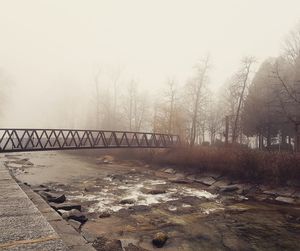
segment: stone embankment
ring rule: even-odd
[[[74,211],[66,218],[71,220],[76,219],[75,223],[69,222],[69,224],[46,203],[38,194],[34,192],[26,185],[17,183],[12,177],[6,167],[0,164],[0,242],[0,250],[41,250],[45,251],[50,250],[90,251],[94,250],[80,234],[74,230],[71,226],[76,225],[78,221],[85,221],[80,212]],[[59,203],[65,200],[64,195],[60,195],[49,193],[43,190],[42,196],[53,203],[55,202]]]
[[[54,230],[41,213],[11,176],[6,168],[0,163],[0,234],[0,250],[68,250],[61,238]]]

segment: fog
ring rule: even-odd
[[[218,93],[221,87],[238,69],[242,58],[249,55],[256,58],[255,70],[262,61],[269,57],[278,57],[282,51],[282,44],[286,35],[297,23],[300,17],[300,4],[298,0],[280,1],[239,0],[221,1],[143,1],[139,0],[117,1],[87,1],[47,0],[8,1],[0,0],[0,80],[2,101],[0,127],[102,128],[107,129],[111,124],[104,123],[105,117],[98,118],[102,122],[97,124],[95,113],[97,81],[102,106],[111,102],[111,97],[116,98],[119,112],[114,114],[114,122],[123,113],[124,101],[130,83],[135,82],[138,86],[137,96],[148,102],[141,118],[146,121],[146,117],[154,116],[153,104],[161,101],[168,79],[174,79],[178,87],[183,87],[195,73],[195,67],[203,57],[209,56],[210,62],[207,86],[213,93]],[[154,130],[149,121],[142,126],[134,129]],[[116,129],[128,129],[127,125],[120,123]],[[136,108],[142,110],[140,103]]]

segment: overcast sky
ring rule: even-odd
[[[168,77],[174,77],[182,84],[193,72],[193,67],[201,57],[209,53],[211,57],[210,85],[215,89],[226,81],[236,69],[241,58],[247,55],[255,56],[259,60],[280,54],[283,37],[300,21],[300,0],[294,0],[205,0],[146,0],[93,0],[0,0],[0,68],[9,74],[15,83],[13,90],[14,101],[9,108],[23,114],[23,119],[27,117],[25,107],[37,107],[37,103],[56,104],[54,94],[74,88],[83,92],[92,85],[93,77],[97,68],[109,66],[120,67],[126,78],[135,78],[147,89],[157,89],[162,86]],[[9,123],[14,123],[13,116],[9,116]]]

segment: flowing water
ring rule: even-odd
[[[185,178],[176,183],[172,178],[178,174],[166,173],[158,169],[140,164],[126,163],[101,163],[94,157],[80,157],[75,155],[52,152],[54,153],[30,153],[6,156],[1,159],[10,163],[18,180],[34,186],[45,185],[56,191],[64,192],[69,201],[80,203],[90,219],[81,227],[81,232],[86,239],[91,240],[98,236],[121,240],[123,247],[131,243],[147,250],[157,250],[151,243],[154,234],[159,231],[163,231],[168,234],[169,238],[162,250],[300,250],[300,210],[298,204],[284,205],[262,202],[255,198],[233,193],[225,194],[220,194],[210,191],[207,186],[192,182]],[[102,213],[107,213],[111,217],[99,218]],[[18,160],[25,158],[29,159],[18,164]]]

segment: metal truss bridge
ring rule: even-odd
[[[87,149],[112,148],[166,148],[178,146],[180,143],[180,139],[178,135],[154,133],[119,131],[86,130],[61,129],[0,129],[0,153],[7,152],[43,151],[56,150]]]

